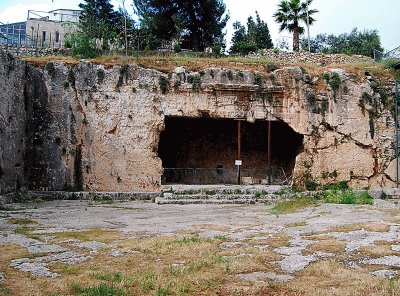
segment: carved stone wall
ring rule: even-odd
[[[372,86],[370,76],[358,79],[340,69],[332,69],[320,76],[313,77],[297,67],[289,67],[276,70],[271,74],[216,68],[209,68],[195,73],[183,68],[178,68],[168,74],[134,65],[116,66],[109,68],[83,61],[73,67],[60,63],[49,63],[43,68],[36,68],[22,61],[16,60],[1,51],[0,58],[1,113],[0,140],[1,191],[9,191],[17,189],[108,191],[146,191],[159,190],[164,166],[158,154],[160,134],[165,129],[165,117],[245,119],[249,122],[273,120],[286,123],[297,133],[303,136],[303,148],[296,157],[293,173],[295,181],[300,184],[311,180],[323,184],[346,181],[355,187],[394,187],[394,163],[395,155],[393,142],[394,132],[391,89]]]

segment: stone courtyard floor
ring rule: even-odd
[[[141,201],[117,203],[105,203],[85,201],[56,201],[5,205],[0,210],[0,295],[400,295],[400,206],[393,200],[376,200],[374,205],[351,205],[319,204],[301,209],[294,213],[272,214],[270,205],[161,205]]]

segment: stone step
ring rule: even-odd
[[[232,186],[226,187],[228,186],[210,187],[203,187],[185,188],[181,186],[176,186],[170,185],[172,186],[164,186],[163,191],[165,193],[172,193],[176,195],[195,195],[199,194],[204,195],[229,194],[236,194],[236,195],[261,193],[264,195],[268,194],[272,194],[286,187],[282,186],[264,186],[260,188],[255,187],[251,186],[246,186],[249,188],[243,188],[243,186],[239,187],[240,186]]]
[[[166,199],[158,197],[157,199],[156,197],[156,203],[160,205],[175,204],[181,205],[198,204],[252,204],[268,204],[273,202],[273,199],[216,199],[212,198],[208,199]]]
[[[164,199],[171,200],[182,200],[180,199],[187,200],[193,199],[204,200],[213,199],[217,200],[224,199],[228,200],[247,199],[255,199],[260,198],[253,194],[218,194],[212,195],[202,194],[184,195],[174,194],[170,194],[164,193],[163,195]]]

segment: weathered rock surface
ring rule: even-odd
[[[164,128],[166,117],[245,119],[249,122],[268,120],[283,122],[303,137],[302,146],[294,160],[288,164],[288,175],[293,174],[294,180],[300,184],[313,179],[323,184],[347,180],[354,187],[388,188],[394,185],[393,164],[395,153],[393,145],[394,119],[389,107],[393,89],[389,88],[386,96],[380,88],[372,88],[369,76],[357,80],[351,75],[339,69],[332,69],[326,72],[323,77],[312,77],[297,67],[288,67],[276,70],[270,75],[212,67],[196,73],[181,67],[168,75],[136,65],[115,66],[110,69],[84,60],[75,66],[50,62],[42,70],[0,51],[0,123],[0,191],[29,190],[75,190],[120,192],[160,190],[163,167],[158,152],[160,135]]]

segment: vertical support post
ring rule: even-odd
[[[271,121],[268,121],[268,133],[267,154],[268,172],[268,184],[271,185],[271,172],[272,174],[271,165]]]
[[[396,147],[395,151],[396,155],[396,187],[399,188],[399,140],[398,121],[398,80],[396,80],[395,87],[395,117],[396,137]]]
[[[241,122],[240,120],[236,121],[238,122],[238,160],[241,160]],[[241,167],[242,166],[238,165],[238,185],[242,184],[241,183],[241,177],[240,175],[241,171]]]

